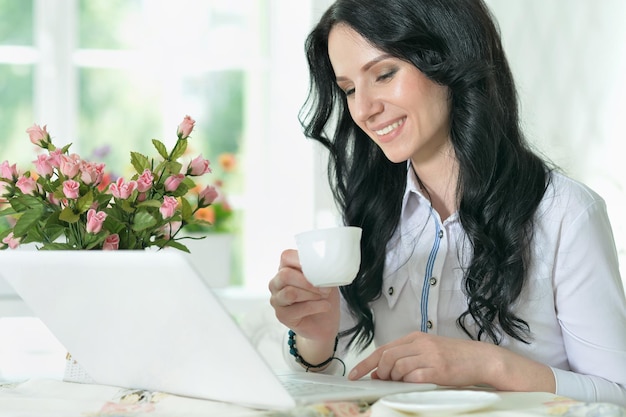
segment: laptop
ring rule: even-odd
[[[276,374],[263,359],[228,312],[183,254],[176,250],[144,251],[17,251],[0,251],[0,274],[50,330],[95,383],[127,388],[151,390],[189,397],[226,402],[261,409],[289,409],[299,405],[338,400],[358,400],[372,401],[391,393],[431,390],[435,385],[373,380],[348,381],[345,377],[302,372]],[[297,397],[286,389],[285,379],[301,383],[314,383],[314,393]]]

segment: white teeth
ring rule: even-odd
[[[380,130],[376,130],[375,133],[380,136],[385,135],[402,125],[405,119],[402,119]]]

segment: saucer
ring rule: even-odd
[[[434,391],[422,392],[402,393],[386,396],[380,399],[381,404],[398,411],[413,413],[418,413],[430,416],[436,416],[448,415],[477,410],[488,407],[501,400],[497,394],[483,391],[461,390],[436,390]]]

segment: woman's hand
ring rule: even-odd
[[[270,302],[279,321],[292,330],[298,335],[297,345],[300,354],[310,362],[315,363],[321,362],[329,357],[332,353],[335,339],[339,329],[340,312],[339,301],[339,292],[337,288],[318,288],[309,283],[303,275],[297,252],[296,250],[287,250],[282,253],[278,274],[268,283],[271,294]]]
[[[444,386],[462,386],[488,384],[499,390],[532,391],[554,392],[556,388],[553,373],[549,367],[516,354],[504,348],[483,342],[443,337],[420,332],[415,332],[378,348],[369,356],[354,367],[349,376],[350,379],[358,379],[372,372],[371,377],[375,379],[394,380],[418,383],[433,383]]]

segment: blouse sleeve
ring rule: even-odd
[[[557,394],[588,401],[611,402],[626,406],[626,302],[612,230],[603,200],[596,196],[587,207],[570,214],[572,218],[564,221],[557,261],[554,273],[555,301],[564,344],[571,370],[553,369],[557,384]]]

